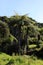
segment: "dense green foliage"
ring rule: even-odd
[[[28,16],[24,15],[23,16],[20,16],[20,15],[16,15],[9,18],[8,17],[4,16],[3,17],[0,17],[0,51],[6,52],[5,53],[12,54],[15,53],[15,54],[18,53],[18,54],[29,54],[28,51],[31,51],[31,49],[32,49],[33,51],[36,51],[36,47],[38,49],[38,48],[41,48],[42,50],[43,46],[41,44],[43,44],[43,23],[41,24],[41,23],[37,23],[36,21],[29,17]],[[33,48],[30,48],[31,46],[30,45],[33,45]],[[34,47],[35,46],[35,47]],[[34,49],[33,49],[34,48]]]
[[[10,33],[9,28],[7,24],[7,23],[0,21],[0,42],[2,42],[6,40],[9,36]]]

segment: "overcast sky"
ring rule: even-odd
[[[43,23],[43,0],[0,0],[0,16],[11,16],[15,14],[15,12],[16,12],[21,15],[27,14],[34,19],[39,22]]]

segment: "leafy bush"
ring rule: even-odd
[[[9,28],[7,24],[7,23],[0,21],[0,42],[2,42],[6,40],[7,39],[8,39],[10,32],[9,33]]]

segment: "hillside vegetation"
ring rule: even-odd
[[[30,49],[32,48],[36,49],[37,48],[43,48],[42,46],[43,46],[43,22],[41,25],[41,23],[37,23],[36,21],[29,17],[25,15],[22,16],[18,15],[14,15],[16,16],[12,16],[9,18],[5,16],[1,17],[0,18],[0,51],[10,54],[12,54],[14,51],[15,55],[16,53],[21,54],[28,54],[28,51],[32,50]],[[34,47],[32,47],[32,46],[33,46]],[[41,45],[41,44],[42,44],[42,45]]]
[[[43,60],[39,60],[42,59],[43,59],[43,23],[39,23],[33,19],[26,15],[21,16],[19,15],[14,15],[16,16],[12,16],[8,18],[8,17],[5,16],[1,17],[0,15],[0,63],[3,63],[1,64],[0,65],[6,65],[4,64],[8,65],[12,65],[7,63],[11,63],[9,62],[13,63],[13,61],[15,65],[18,65],[16,64],[21,65],[23,65],[21,64],[26,65],[35,65],[33,64],[38,65],[36,64],[41,65],[43,65],[43,61],[42,63]],[[7,60],[3,59],[4,55],[5,56]],[[14,55],[14,58],[12,58],[12,55]],[[7,53],[9,55],[6,55]],[[5,52],[6,54],[4,54]],[[21,56],[22,55],[24,56]],[[38,58],[40,59],[37,59]],[[16,63],[17,61],[17,64]]]

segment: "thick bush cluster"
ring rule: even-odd
[[[5,16],[4,17],[0,17],[0,50],[9,54],[15,53],[16,55],[16,53],[21,54],[26,54],[27,52],[28,50],[29,52],[29,45],[34,44],[38,45],[36,46],[39,47],[40,47],[40,42],[41,44],[43,41],[43,31],[42,33],[43,29],[43,25],[41,29],[40,27],[37,23],[36,21],[31,18],[26,16],[27,15],[21,16],[15,15],[17,16],[13,16],[9,18]],[[41,39],[41,42],[40,41]]]

